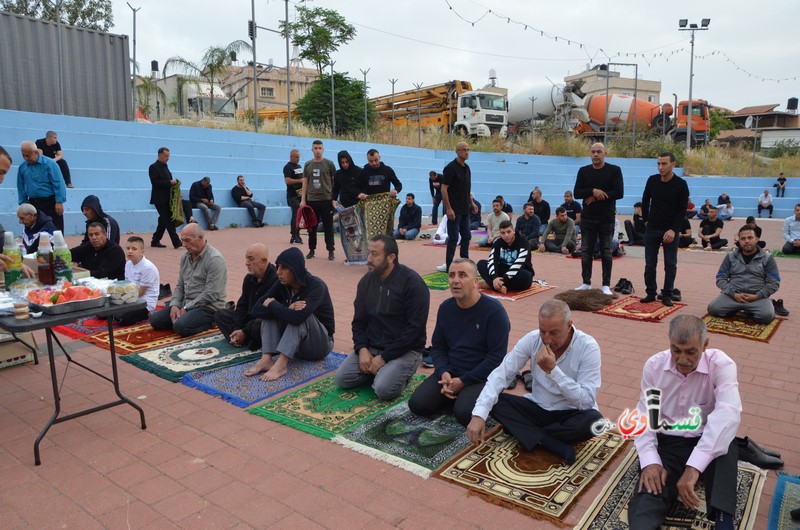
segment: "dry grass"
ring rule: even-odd
[[[643,137],[637,140],[636,156],[642,158],[653,158],[667,149],[676,153],[679,167],[684,167],[687,175],[751,176],[752,151],[738,147],[720,147],[697,148],[688,153],[667,139],[660,137]],[[590,141],[550,127],[537,130],[532,143],[529,133],[507,138],[492,137],[472,140],[471,150],[479,152],[488,152],[579,157],[588,156]],[[416,127],[395,127],[392,142],[392,126],[382,124],[369,134],[369,141],[378,144],[389,144],[438,150],[452,150],[460,138],[432,129],[423,130],[420,136]],[[787,176],[800,176],[800,156],[784,157],[772,159],[757,155],[753,175],[758,176],[773,176],[783,171]],[[253,123],[243,120],[196,118],[182,118],[161,121],[165,124],[253,132]],[[330,129],[310,127],[298,121],[292,121],[292,132],[294,136],[313,138],[332,138]],[[628,158],[631,154],[631,139],[613,139],[608,142],[610,156]],[[282,135],[288,131],[285,120],[277,119],[259,123],[259,133]],[[363,132],[336,136],[342,140],[364,141]]]

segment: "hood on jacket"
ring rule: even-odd
[[[307,271],[305,267],[305,259],[301,250],[295,247],[292,247],[281,252],[278,256],[275,261],[276,266],[281,265],[291,270],[291,271],[301,286],[305,286]]]
[[[360,173],[360,167],[356,166],[351,155],[345,150],[341,150],[337,155],[336,163],[339,168],[338,173],[340,172],[344,174],[355,174]],[[349,162],[350,165],[347,171],[342,170],[340,160],[345,157]]]
[[[33,234],[40,232],[43,226],[49,223],[52,223],[52,219],[45,213],[37,208],[36,216],[37,214],[37,218],[33,225],[29,228],[25,227],[25,232]]]
[[[101,221],[106,215],[103,211],[98,197],[94,195],[88,195],[83,201],[81,205],[81,210],[84,207],[88,207],[92,209],[95,213],[96,217],[93,221]],[[89,222],[88,218],[86,222]]]

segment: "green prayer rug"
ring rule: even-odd
[[[416,387],[425,379],[425,375],[414,375],[401,395],[392,401],[384,401],[377,398],[371,386],[367,385],[358,388],[342,389],[336,385],[334,375],[321,379],[265,404],[247,411],[324,439],[331,439],[348,429],[358,426],[397,404],[406,401],[411,395]]]
[[[196,338],[161,348],[123,356],[120,359],[170,381],[177,382],[186,374],[200,370],[206,370],[245,363],[261,357],[261,352],[233,346],[219,332],[215,334]]]
[[[439,271],[423,275],[422,278],[425,283],[429,289],[434,290],[446,290],[449,288],[448,275],[446,272],[437,272]]]
[[[772,255],[775,257],[779,257],[786,258],[796,259],[800,258],[800,254],[785,254],[781,252],[782,251],[776,249],[772,251]]]
[[[438,468],[465,448],[470,444],[464,427],[456,421],[452,414],[447,414],[431,419],[415,415],[409,409],[407,403],[402,403],[374,418],[335,437],[333,441],[358,452],[399,467],[424,478],[428,477],[432,471]]]

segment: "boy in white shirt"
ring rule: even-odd
[[[134,283],[138,286],[138,296],[147,302],[147,308],[129,313],[116,318],[117,322],[121,325],[129,325],[141,322],[148,319],[149,314],[155,309],[159,295],[160,281],[159,271],[153,263],[144,256],[145,241],[137,236],[132,236],[127,239],[125,248],[127,260],[125,266],[125,279]]]

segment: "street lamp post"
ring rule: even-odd
[[[136,70],[137,66],[136,61],[136,14],[142,8],[133,8],[129,2],[127,2],[128,7],[133,11],[133,44],[132,48],[133,52],[133,64],[132,71],[133,69],[132,84],[132,111],[134,124],[136,121]]]
[[[700,27],[695,23],[689,24],[687,19],[679,19],[679,31],[691,31],[691,37],[690,71],[689,80],[689,92],[687,114],[686,137],[686,148],[687,152],[691,150],[692,130],[693,113],[692,106],[693,70],[694,47],[695,41],[695,32],[707,30],[710,23],[710,18],[702,18]]]
[[[336,136],[336,129],[335,106],[335,96],[334,73],[334,69],[335,61],[330,61],[331,71],[331,94],[332,114],[331,112],[332,120],[332,135],[334,139]]]
[[[392,98],[391,131],[391,142],[393,146],[395,142],[395,109],[394,105],[395,95],[395,85],[398,79],[388,79],[392,86]]]
[[[421,147],[421,86],[423,86],[423,83],[412,83],[417,90],[418,94],[418,147]]]
[[[370,67],[366,70],[360,69],[360,70],[364,76],[364,124],[365,142],[368,142],[368,117],[367,78],[367,74],[371,69]]]

